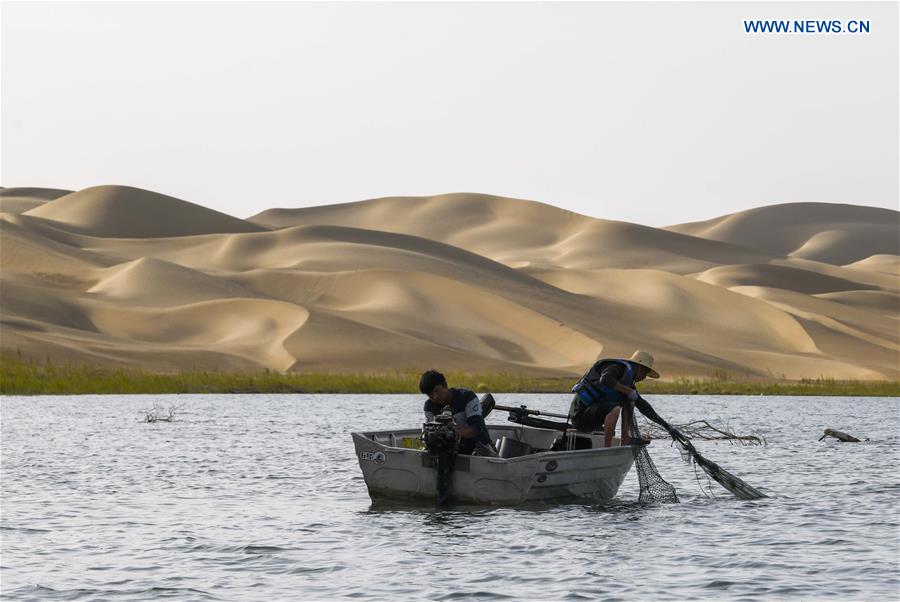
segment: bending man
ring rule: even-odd
[[[634,404],[640,397],[636,389],[636,383],[648,377],[659,378],[659,374],[653,369],[653,356],[643,351],[635,351],[630,359],[602,359],[596,362],[573,388],[574,396],[570,409],[573,425],[581,432],[593,432],[603,427],[605,447],[611,446],[617,420],[622,414],[621,437],[621,445],[631,444],[630,425]],[[622,413],[622,407],[627,407],[628,411]]]

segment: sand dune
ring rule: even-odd
[[[210,209],[158,193],[122,186],[98,186],[69,194],[43,204],[26,212],[27,215],[52,221],[62,228],[93,236],[123,238],[148,238],[181,236],[211,233],[261,231],[261,227]]]
[[[104,186],[76,192],[5,188],[1,199],[13,209],[0,216],[2,349],[62,360],[163,370],[184,369],[338,371],[421,370],[427,368],[576,375],[600,355],[628,355],[637,347],[653,350],[664,377],[708,375],[717,372],[764,377],[900,378],[900,257],[886,243],[898,241],[897,213],[863,207],[809,204],[782,206],[771,207],[665,229],[591,218],[536,202],[473,194],[389,198],[304,209],[272,209],[244,221],[175,198],[133,188]]]
[[[103,270],[95,272],[98,282],[87,291],[101,297],[127,302],[130,306],[157,307],[171,307],[221,299],[236,298],[254,298],[259,296],[229,281],[212,277],[201,272],[158,259],[145,257]]]
[[[788,255],[840,265],[851,263],[878,254],[897,254],[900,250],[898,235],[898,212],[889,210],[855,205],[816,203],[789,203],[758,208],[705,221],[669,226],[667,230],[752,248],[776,255]]]
[[[852,282],[857,284],[856,288],[862,290],[881,289],[891,291],[900,291],[900,277],[877,271],[845,266],[839,266],[821,262],[792,257],[784,260],[777,259],[770,261],[771,265],[787,267],[812,273]]]
[[[834,330],[851,336],[869,344],[881,346],[887,351],[900,351],[900,343],[896,339],[898,323],[896,316],[891,320],[886,320],[872,312],[838,303],[826,297],[813,296],[782,289],[755,286],[733,287],[732,291],[758,299],[764,300],[771,305],[782,308],[785,312],[796,317],[819,322]]]
[[[720,287],[727,288],[745,285],[757,285],[801,292],[808,295],[859,290],[873,290],[871,286],[832,276],[786,266],[766,264],[744,264],[740,265],[722,266],[713,268],[697,276],[697,279]]]
[[[268,228],[286,228],[299,225],[338,225],[400,233],[439,241],[485,256],[512,267],[545,266],[585,269],[610,268],[655,268],[682,273],[694,272],[724,263],[737,263],[750,257],[762,261],[771,258],[770,254],[630,223],[599,220],[541,203],[486,195],[461,193],[426,197],[391,197],[353,203],[290,210],[280,209],[269,210],[247,219]]]
[[[49,332],[56,326],[86,332],[97,332],[96,328],[73,295],[43,285],[38,278],[4,274],[0,288],[0,306],[2,310],[4,347],[6,347],[5,337],[10,333],[5,326],[11,321],[29,331]]]
[[[842,360],[850,365],[860,358],[867,358],[868,367],[874,375],[894,369],[900,348],[897,337],[900,326],[896,319],[887,319],[877,314],[861,309],[838,304],[828,299],[785,290],[762,287],[734,287],[733,291],[766,301],[795,317],[813,340],[818,350],[828,357]]]
[[[426,341],[432,341],[462,353],[529,366],[542,366],[546,368],[570,368],[590,361],[602,348],[601,344],[551,318],[482,287],[426,273],[403,271],[379,271],[346,273],[330,284],[327,297],[319,298],[319,307],[361,323],[400,333]],[[429,322],[431,316],[442,316],[446,318]],[[435,290],[443,292],[438,295],[432,294]]]
[[[474,357],[469,351],[463,351],[444,345],[439,341],[430,341],[398,332],[369,325],[326,312],[314,312],[304,326],[285,341],[285,347],[297,360],[291,370],[359,373],[373,370],[426,369],[433,367],[444,369],[460,369],[478,372],[507,371],[518,371],[516,366],[507,360],[500,361],[489,358]],[[530,375],[559,374],[558,370],[540,367],[527,371]]]
[[[71,191],[65,190],[42,188],[0,188],[0,213],[5,213],[18,214],[40,206],[47,202],[70,193]]]
[[[4,216],[0,221],[0,267],[3,274],[13,273],[42,274],[71,278],[83,279],[90,270],[97,267],[106,267],[117,262],[114,258],[77,247],[65,244],[37,233],[23,226],[20,216]]]
[[[227,349],[229,354],[238,356],[278,370],[288,370],[294,363],[294,357],[283,348],[285,339],[304,324],[310,313],[300,306],[271,300],[249,299],[227,299],[190,304],[168,309],[114,308],[92,304],[86,305],[86,312],[99,332],[111,337],[166,345],[182,349]]]
[[[873,291],[852,291],[832,293],[826,293],[815,295],[817,297],[834,301],[850,307],[873,313],[892,320],[900,320],[900,297],[895,293],[883,291]]]
[[[544,272],[541,277],[568,289],[612,302],[626,303],[628,307],[628,324],[637,329],[643,322],[664,325],[657,337],[683,342],[688,339],[698,339],[696,344],[703,348],[702,338],[706,332],[714,331],[740,347],[752,346],[777,348],[802,353],[813,353],[817,351],[810,338],[790,315],[772,308],[769,304],[757,302],[723,288],[687,277],[651,270],[607,270],[584,272],[566,270],[553,273]]]
[[[900,276],[900,255],[877,254],[847,265],[846,267],[864,270],[870,270],[887,273],[896,276]]]

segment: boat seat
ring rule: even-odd
[[[532,447],[527,444],[509,437],[503,436],[498,440],[497,445],[499,456],[506,459],[522,456],[532,453]]]

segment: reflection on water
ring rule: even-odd
[[[428,503],[368,498],[348,432],[416,425],[421,401],[417,396],[238,396],[10,398],[2,399],[2,516],[0,520],[2,594],[4,599],[174,599],[223,600],[364,598],[368,599],[732,599],[896,598],[900,587],[900,509],[900,445],[897,434],[899,399],[712,397],[656,397],[651,401],[662,415],[678,423],[705,417],[726,423],[738,432],[760,431],[769,442],[765,448],[707,442],[697,443],[701,452],[772,497],[750,502],[739,502],[713,483],[714,499],[703,496],[694,472],[671,446],[657,440],[649,449],[661,474],[677,488],[682,504],[647,506],[637,503],[637,481],[631,473],[614,501],[536,502],[514,507],[459,506],[439,509]],[[184,405],[174,423],[142,423],[140,409]],[[827,426],[872,439],[859,445],[816,441]],[[564,396],[528,396],[527,405],[553,412],[566,411]],[[498,403],[517,406],[523,396],[498,396]]]

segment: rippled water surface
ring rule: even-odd
[[[2,430],[2,556],[0,570],[3,599],[188,599],[231,600],[359,598],[392,600],[409,599],[867,599],[900,598],[900,399],[717,397],[657,396],[650,400],[661,415],[678,424],[705,417],[726,423],[738,432],[758,431],[768,439],[767,447],[740,447],[721,442],[699,442],[699,451],[772,496],[756,502],[739,502],[719,487],[715,500],[703,496],[693,471],[671,446],[657,440],[649,449],[662,475],[678,488],[681,504],[640,507],[633,472],[613,502],[489,508],[471,506],[437,510],[426,504],[372,503],[362,480],[349,432],[417,426],[421,401],[417,396],[259,396],[6,397],[0,403]],[[567,395],[497,396],[498,403],[565,412]],[[826,426],[872,439],[858,445],[816,441]],[[147,424],[140,410],[181,405],[174,423]],[[496,411],[489,424],[506,419]]]

